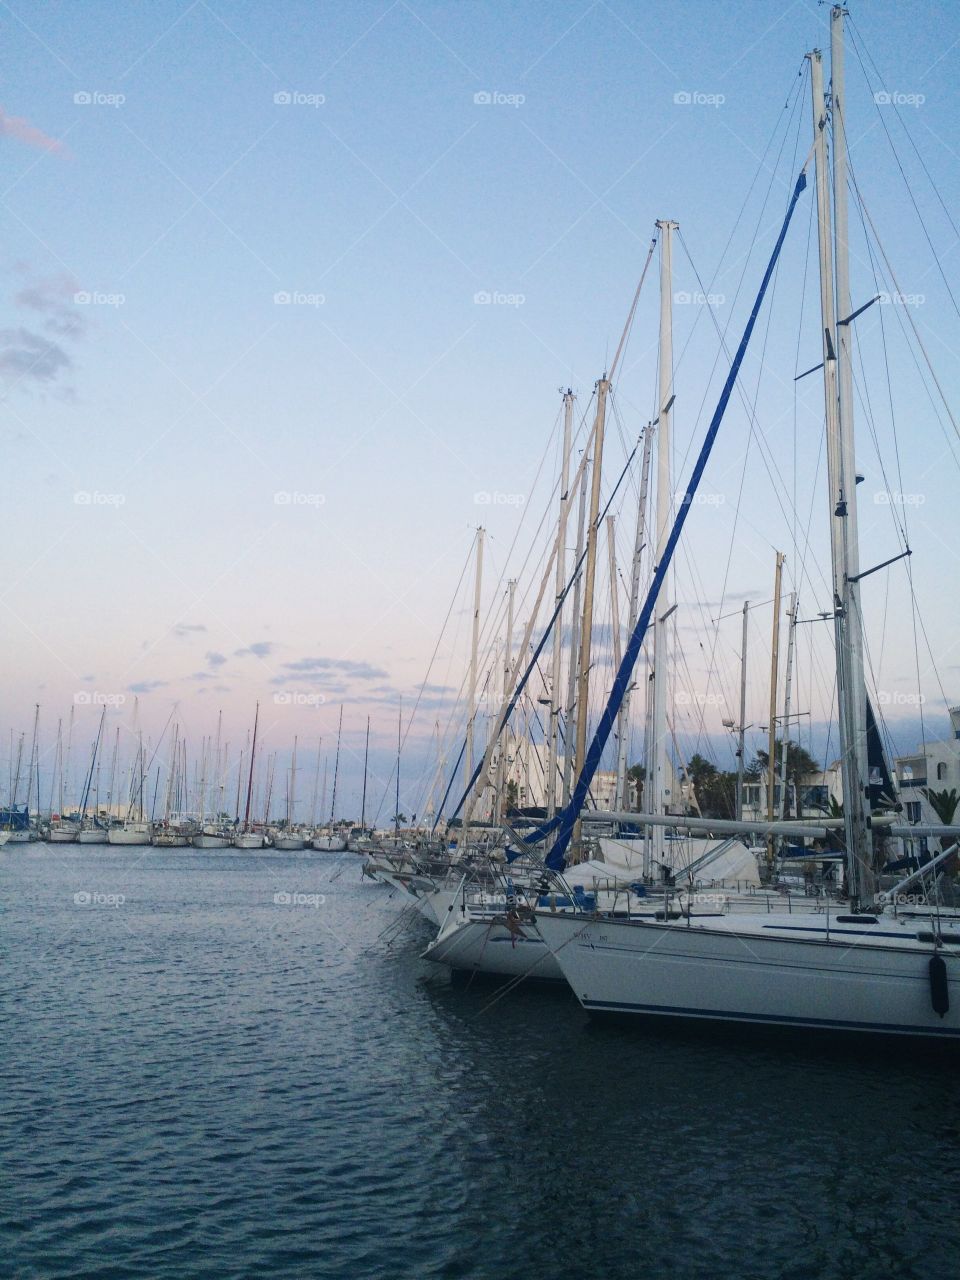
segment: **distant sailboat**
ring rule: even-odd
[[[241,829],[233,838],[234,847],[246,850],[262,849],[264,845],[264,838],[262,833],[252,831],[250,827],[250,814],[259,712],[259,703],[256,703],[255,718],[251,745],[244,817]]]
[[[327,831],[316,836],[313,841],[314,850],[328,852],[340,852],[346,849],[347,841],[342,832],[336,831],[334,825],[342,727],[343,715],[343,707],[341,703],[340,708],[331,805],[330,817]]]

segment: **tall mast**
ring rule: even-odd
[[[516,579],[509,579],[508,584],[508,598],[504,658],[504,698],[511,681],[513,665],[512,647],[513,643]],[[498,770],[498,801],[501,821],[506,817],[505,791],[507,759],[509,754],[511,732],[509,724],[504,726],[501,736]]]
[[[245,808],[243,830],[246,834],[249,829],[249,823],[253,781],[255,755],[259,709],[259,703],[257,701],[255,711],[255,720],[249,760],[249,767],[247,791]]]
[[[321,789],[320,810],[321,814],[325,813],[326,807],[327,781],[328,771],[328,761],[326,756],[324,756],[323,763],[322,788]]]
[[[402,708],[402,696],[398,713],[397,755],[396,770],[396,797],[395,820],[395,832],[399,834],[400,810],[400,770],[401,748]]]
[[[343,706],[341,703],[339,714],[338,730],[333,781],[330,821],[332,825],[335,815],[337,786],[343,715]]]
[[[835,299],[825,104],[821,52],[815,49],[810,55],[816,177],[828,489],[840,749],[848,890],[855,905],[872,889],[871,852],[866,810],[866,750],[865,717],[858,721],[850,684],[856,680],[864,697],[858,585],[849,581],[851,570],[849,539],[850,513],[856,511],[855,474],[853,486],[845,483],[845,431],[853,426],[849,408],[845,418],[841,411],[838,370],[841,327],[843,349],[849,358],[847,325],[838,325],[836,318],[839,296]],[[849,298],[846,232],[846,164],[842,112],[843,85],[842,10],[834,9],[830,18],[833,73],[834,184],[838,181],[836,163],[838,149],[844,152],[839,164],[843,187],[839,211],[844,219],[844,238],[837,237],[836,254],[845,258],[844,277]]]
[[[367,787],[369,747],[370,729],[370,718],[368,714],[366,726],[363,779],[361,811],[361,833],[365,828],[365,818]],[[319,750],[318,752],[318,762],[319,760]]]
[[[558,773],[558,756],[561,670],[563,637],[563,611],[561,606],[554,623],[552,664],[550,693],[550,711],[546,795],[547,819],[555,816]],[[555,609],[559,603],[565,589],[568,559],[566,548],[566,531],[570,502],[569,481],[574,395],[569,387],[563,396],[564,417],[560,491],[560,507],[558,527],[558,543],[555,596]]]
[[[113,817],[112,811],[115,801],[115,794],[116,780],[119,758],[119,746],[120,728],[118,726],[115,732],[115,741],[111,761],[111,766],[110,781],[108,795],[108,816]]]
[[[792,591],[787,611],[788,623],[788,634],[785,675],[783,728],[781,738],[780,783],[780,800],[777,817],[782,821],[786,815],[788,762],[792,691],[792,680],[797,612],[797,593]]]
[[[72,749],[72,742],[74,727],[75,705],[71,705],[69,718],[65,753],[62,764],[61,775],[61,785],[59,803],[60,815],[62,819],[64,805],[63,794],[65,785],[69,793],[70,784],[69,773]]]
[[[642,554],[646,533],[646,510],[652,440],[655,428],[649,426],[645,432],[641,468],[640,487],[631,574],[630,594],[628,610],[628,635],[632,633],[637,621]],[[625,692],[618,718],[617,732],[619,745],[616,787],[616,808],[625,809],[626,783],[628,759],[629,711],[633,684]]]
[[[610,588],[611,625],[613,664],[614,673],[619,669],[622,656],[622,642],[619,603],[619,593],[616,554],[615,527],[615,517],[611,514],[606,517],[606,526]],[[615,775],[614,809],[618,811],[622,808],[618,769]],[[622,720],[618,713],[617,731],[622,727]],[[619,763],[619,741],[617,741]]]
[[[222,708],[218,712],[218,718],[215,753],[214,788],[218,795],[217,810],[216,818],[219,818],[219,813],[222,808],[223,777],[225,772],[225,758],[221,762],[222,716]]]
[[[34,762],[37,752],[37,746],[39,711],[39,704],[35,704],[35,713],[28,770],[28,784],[26,805],[28,826],[29,824],[30,805],[32,797],[34,780]],[[37,803],[39,808],[40,800],[38,787]]]
[[[286,824],[287,830],[290,830],[292,822],[295,822],[295,788],[297,753],[298,738],[295,734],[289,784],[287,796],[287,805]]]
[[[201,829],[205,818],[206,806],[207,770],[207,755],[208,739],[205,735],[202,740],[202,748],[201,775],[199,789],[199,820]]]
[[[737,755],[736,819],[740,822],[743,818],[743,797],[744,787],[747,674],[748,619],[749,601],[745,599],[743,607],[741,645],[739,723],[737,727],[738,740]]]
[[[315,770],[315,774],[311,800],[311,809],[310,826],[311,830],[315,827],[316,823],[317,804],[319,781],[321,757],[322,736],[318,741]]]
[[[239,756],[237,775],[237,780],[235,810],[235,822],[239,822],[240,812],[241,782],[242,778],[245,747],[241,745]]]
[[[577,682],[579,625],[581,616],[581,600],[583,584],[583,570],[578,568],[573,591],[568,662],[569,667],[564,734],[564,761],[562,787],[562,805],[567,806],[572,789],[572,773],[574,762],[574,741],[578,716],[577,707]],[[586,510],[587,496],[590,484],[591,461],[588,456],[583,467],[579,496],[578,527],[575,554],[575,566],[580,566],[583,557],[586,534]]]
[[[55,773],[53,782],[51,786],[50,807],[50,816],[52,816],[54,786],[57,781],[57,768],[59,772],[58,805],[58,816],[62,821],[63,813],[63,755],[62,732],[62,718],[58,718],[57,743],[55,757]]]
[[[656,540],[656,563],[660,563],[665,553],[672,521],[672,481],[671,470],[673,385],[672,314],[672,240],[679,223],[669,220],[658,220],[657,225],[660,231],[660,314],[658,396]],[[669,770],[667,708],[669,665],[667,620],[671,611],[671,575],[668,571],[655,605],[653,645],[653,711],[650,742],[651,754],[647,761],[647,783],[645,788],[650,812],[660,814],[667,810]],[[664,829],[656,826],[647,830],[644,846],[644,875],[649,878],[652,859],[662,866]]]
[[[468,783],[472,776],[474,765],[474,724],[476,713],[476,699],[480,609],[482,578],[484,530],[482,526],[476,530],[476,558],[471,648],[468,684],[468,698],[465,755],[465,778]]]
[[[779,641],[781,606],[782,572],[785,555],[778,551],[776,557],[773,605],[768,737],[768,756],[766,782],[767,798],[767,821],[772,822],[775,816],[776,743],[779,679]],[[767,873],[772,875],[776,843],[776,837],[771,833],[767,839]]]
[[[831,12],[831,48],[834,228],[836,261],[836,349],[839,389],[839,475],[831,493],[831,504],[836,499],[842,537],[842,577],[839,583],[840,643],[838,657],[838,691],[841,723],[846,722],[846,740],[844,744],[844,808],[850,896],[855,906],[873,894],[874,884],[868,784],[869,777],[866,720],[866,698],[860,594],[852,370],[852,307],[850,294],[847,192],[847,143],[845,121],[844,54],[844,19],[846,8],[835,4]]]
[[[606,404],[610,384],[605,373],[597,385],[597,400],[593,468],[590,499],[590,511],[587,532],[587,556],[584,578],[584,599],[580,638],[578,665],[577,710],[575,762],[578,773],[582,770],[586,752],[592,636],[599,517]],[[582,824],[578,817],[573,840],[574,856],[579,859],[582,846]]]
[[[19,783],[22,764],[22,758],[24,742],[24,734],[20,733],[18,744],[17,760],[15,776],[11,783],[10,793],[11,797],[11,806],[15,805],[19,789]]]

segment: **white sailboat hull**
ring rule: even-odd
[[[273,838],[273,847],[279,851],[300,851],[305,848],[306,842],[304,837],[275,834]]]
[[[824,916],[738,918],[732,915],[708,921],[632,922],[538,915],[537,927],[583,1007],[594,1012],[955,1039],[960,1036],[960,931],[947,933],[958,940],[939,948],[946,965],[950,1007],[943,1018],[932,1007],[930,968],[933,943],[919,940],[917,935],[931,936],[931,924],[881,918],[876,925],[825,926]]]
[[[76,829],[64,828],[51,828],[48,837],[48,843],[67,843],[76,842],[78,838],[78,833]]]
[[[312,845],[315,850],[329,852],[340,852],[347,849],[347,840],[343,837],[328,835],[314,837]]]
[[[522,924],[513,933],[502,924],[490,920],[469,919],[449,925],[423,953],[423,958],[446,965],[456,971],[466,971],[506,977],[527,977],[562,982],[563,974],[556,959],[543,939],[532,925]]]
[[[204,833],[199,833],[193,836],[192,842],[194,847],[208,849],[220,849],[230,847],[231,843],[231,838],[227,836]]]
[[[251,832],[237,834],[232,841],[235,848],[249,850],[262,849],[264,846],[264,839],[262,834]]]
[[[108,834],[106,830],[102,829],[81,829],[76,838],[79,844],[105,844],[108,840]]]
[[[112,845],[146,845],[151,843],[151,832],[149,824],[144,823],[126,827],[112,828],[107,832],[107,842]]]

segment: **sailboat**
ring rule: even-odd
[[[262,849],[264,845],[264,838],[262,833],[253,831],[250,825],[250,815],[259,712],[259,703],[256,703],[255,718],[250,752],[244,818],[241,828],[232,839],[234,847],[245,850]]]
[[[130,796],[126,814],[122,821],[108,829],[107,840],[110,845],[147,845],[151,843],[153,832],[152,823],[145,818],[143,799],[145,780],[145,764],[142,733],[138,737],[138,747],[131,775]]]
[[[880,834],[909,835],[911,828],[871,812],[868,755],[868,699],[865,685],[859,586],[861,577],[857,539],[850,323],[855,317],[849,289],[847,218],[848,185],[843,52],[844,7],[831,9],[832,232],[823,69],[819,50],[810,55],[819,254],[836,669],[844,787],[844,834],[848,906],[826,900],[814,914],[697,913],[690,902],[657,918],[630,919],[537,911],[536,927],[585,1010],[657,1019],[767,1025],[812,1030],[944,1040],[960,1038],[960,929],[932,906],[926,913],[890,911],[874,891],[874,843]],[[764,280],[644,607],[582,769],[570,808],[561,816],[546,867],[561,872],[575,822],[607,738],[702,473],[805,180],[801,173]],[[896,889],[932,872],[958,848],[955,841]],[[956,837],[960,828],[943,827],[941,834]]]
[[[345,850],[347,846],[347,840],[345,835],[334,827],[335,815],[343,714],[343,708],[341,703],[340,709],[332,791],[331,811],[327,829],[315,836],[312,843],[315,850],[326,852],[340,852]]]
[[[212,819],[206,816],[207,793],[207,759],[206,742],[204,747],[200,786],[199,829],[193,836],[192,841],[194,847],[208,849],[220,849],[229,847],[232,842],[233,832],[223,813],[223,775],[226,770],[226,756],[229,750],[229,742],[221,759],[222,709],[218,714],[218,719],[215,752],[214,789],[217,796],[216,816]]]
[[[79,829],[77,833],[77,842],[81,844],[102,844],[107,842],[107,827],[99,815],[99,802],[100,750],[106,713],[105,705],[101,711],[101,716],[81,799]],[[93,815],[88,813],[91,791],[94,795]]]
[[[64,754],[62,738],[62,722],[58,722],[57,744],[54,770],[58,780],[58,807],[56,815],[51,812],[47,840],[52,843],[71,843],[76,841],[79,833],[80,825],[79,820],[64,817],[64,781],[69,769],[69,762],[73,731],[73,708],[71,708],[70,723],[68,732],[66,752]]]
[[[285,822],[283,828],[273,831],[272,836],[274,848],[280,851],[291,852],[303,850],[306,842],[304,836],[294,828],[295,802],[295,789],[297,766],[297,749],[298,741],[295,734],[289,777],[287,783]]]
[[[29,805],[18,803],[24,742],[24,736],[21,732],[18,741],[16,764],[10,788],[9,801],[0,811],[0,836],[3,844],[27,842],[31,837],[29,822]],[[12,757],[12,739],[11,741],[11,759]]]

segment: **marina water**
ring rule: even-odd
[[[960,1105],[955,1066],[869,1047],[827,1051],[812,1045],[670,1035],[589,1022],[568,991],[525,983],[512,990],[450,978],[418,958],[431,932],[383,887],[361,880],[358,858],[35,845],[5,851],[0,869],[2,1056],[0,1273],[18,1277],[480,1277],[947,1277],[960,1261]]]

